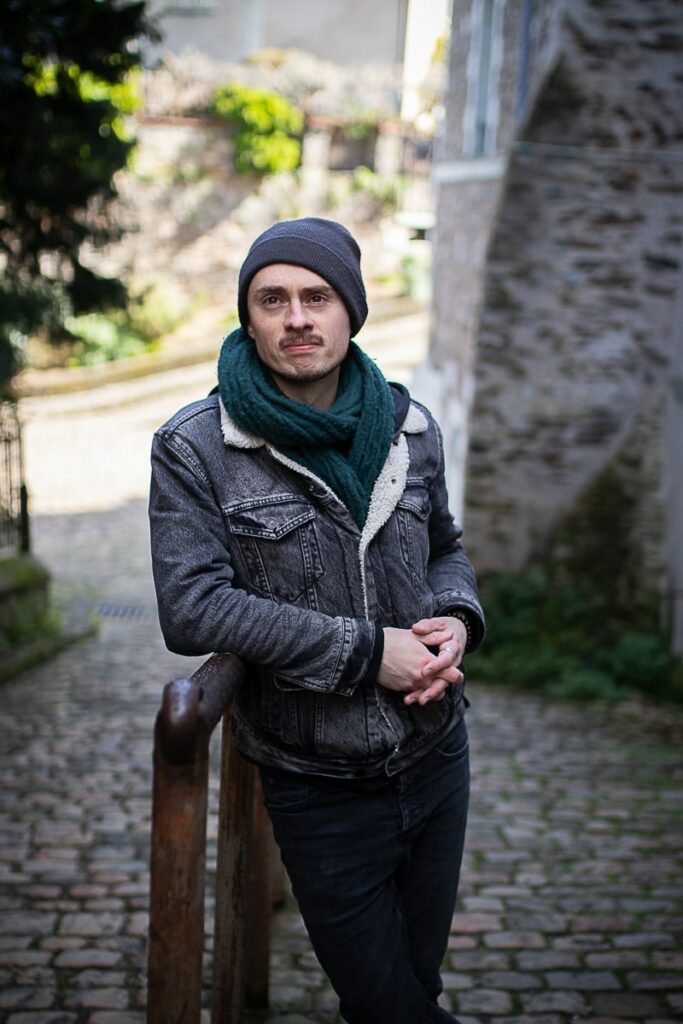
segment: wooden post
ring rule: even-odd
[[[248,867],[251,849],[250,837],[252,812],[254,771],[253,766],[241,758],[232,741],[230,719],[225,716],[222,735],[221,778],[216,883],[213,973],[212,1024],[242,1024],[246,985],[246,962],[245,949],[248,896]]]
[[[252,840],[249,877],[248,915],[246,937],[246,1005],[251,1008],[263,1008],[268,1006],[269,986],[269,959],[272,904],[270,856],[271,851],[272,829],[263,804],[259,777],[256,771],[253,792]]]
[[[187,742],[174,751],[167,749],[164,733],[164,708],[159,714],[155,729],[153,807],[147,1013],[147,1024],[200,1024],[202,961],[204,943],[204,891],[208,772],[208,731],[196,714],[196,694],[192,694],[190,681],[178,681],[165,689],[165,704],[195,699],[193,737],[188,733]]]

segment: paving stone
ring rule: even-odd
[[[556,991],[554,992],[541,992],[528,995],[522,993],[521,998],[524,1011],[531,1014],[558,1012],[562,1014],[586,1016],[588,1006],[583,996],[578,992],[566,992]]]
[[[450,935],[448,941],[448,949],[457,951],[464,950],[468,950],[477,949],[478,943],[476,939],[470,936],[464,935]]]
[[[11,912],[0,915],[0,933],[8,935],[17,935],[40,936],[48,935],[54,932],[57,917],[56,914],[25,911]]]
[[[97,936],[108,933],[115,934],[121,930],[123,923],[123,914],[102,913],[75,913],[65,914],[61,920],[59,928],[61,934],[83,936]]]
[[[666,1001],[672,1011],[678,1014],[683,1014],[683,993],[675,993],[666,996]]]
[[[26,936],[0,936],[0,951],[13,951],[28,947],[31,943],[31,938]]]
[[[629,987],[635,990],[668,990],[683,989],[683,974],[676,972],[665,973],[652,971],[635,971],[629,972],[626,976],[626,982]]]
[[[449,956],[448,960],[453,968],[465,970],[506,970],[511,968],[511,956],[508,954],[483,950],[473,950],[471,951],[458,951]]]
[[[517,1016],[493,1017],[490,1024],[564,1024],[562,1016],[552,1014],[543,1015],[535,1015],[532,1017],[527,1015]],[[595,1024],[595,1022],[590,1023]]]
[[[614,944],[617,948],[653,948],[658,949],[670,947],[675,947],[676,941],[673,936],[665,933],[660,933],[637,932],[615,936],[613,940]]]
[[[624,951],[620,952],[604,952],[588,953],[585,958],[586,965],[591,968],[598,969],[604,968],[606,969],[621,970],[631,968],[646,967],[648,960],[647,955],[643,953],[634,951]],[[669,965],[663,964],[664,968]]]
[[[125,988],[107,988],[103,987],[84,990],[71,990],[66,992],[64,996],[64,1005],[70,1009],[79,1007],[97,1009],[101,1008],[115,1010],[129,1008],[129,995]]]
[[[463,906],[465,911],[469,913],[482,912],[501,912],[504,908],[503,902],[500,898],[486,897],[469,896],[463,899]]]
[[[652,962],[655,967],[663,969],[669,969],[683,971],[683,952],[663,952],[655,951],[652,955]],[[641,966],[641,964],[635,964],[632,966]]]
[[[11,1009],[42,1009],[54,1007],[55,995],[54,989],[37,989],[33,987],[10,986],[0,989],[0,1008]]]
[[[544,949],[546,944],[542,934],[536,932],[516,931],[500,931],[488,933],[484,936],[484,941],[487,946],[494,949],[520,949],[524,950],[529,949]]]
[[[88,1016],[88,1024],[144,1024],[145,1020],[145,1016],[144,1012],[127,1011],[126,1012],[110,1011],[98,1011]]]
[[[453,991],[458,991],[471,989],[475,983],[473,977],[465,973],[445,970],[441,972],[442,981],[446,992]]]
[[[108,987],[111,988],[118,987],[123,988],[125,985],[125,973],[117,971],[88,969],[81,972],[76,975],[73,980],[74,984],[82,988]]]
[[[61,936],[53,936],[40,940],[40,948],[47,950],[76,950],[81,949],[85,944],[84,938]]]
[[[101,968],[110,968],[115,967],[121,962],[122,956],[118,952],[88,948],[77,950],[65,950],[55,958],[55,966],[61,968],[78,969]]]
[[[495,915],[482,913],[456,913],[453,923],[452,929],[455,934],[469,934],[489,931],[501,928],[501,922],[499,917]]]
[[[612,937],[602,934],[581,934],[577,935],[569,935],[552,937],[552,945],[554,949],[567,951],[571,950],[596,951],[608,951],[612,945]]]
[[[571,989],[593,991],[603,991],[616,990],[622,987],[618,979],[613,973],[605,971],[558,971],[545,973],[545,978],[551,989]]]
[[[566,968],[572,969],[579,967],[579,959],[576,953],[554,950],[541,950],[539,951],[525,951],[515,954],[515,959],[518,967],[523,971],[546,970]]]
[[[543,981],[537,975],[515,971],[491,971],[482,975],[479,983],[486,988],[514,991],[530,990],[543,987]]]
[[[7,1019],[7,1024],[76,1024],[77,1019],[75,1015],[69,1013],[59,1012],[38,1013],[32,1012],[20,1012],[18,1013],[12,1013]]]
[[[34,965],[45,965],[49,963],[52,957],[52,953],[45,951],[20,949],[12,951],[6,950],[0,952],[0,967],[24,967]]]
[[[484,989],[478,989],[473,991],[457,993],[455,999],[458,1012],[480,1014],[505,1014],[510,1012],[513,1006],[512,999],[508,993]]]
[[[630,992],[626,993],[597,993],[591,996],[591,1004],[595,1013],[609,1017],[639,1018],[658,1015],[662,1011],[663,1007],[659,999],[654,996]]]
[[[297,986],[283,985],[272,985],[270,988],[270,1006],[274,1010],[302,1009],[307,1010],[311,1008],[311,995]]]

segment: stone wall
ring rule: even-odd
[[[671,383],[672,326],[683,239],[683,8],[674,0],[602,2],[587,0],[534,4],[526,110],[514,113],[521,71],[522,4],[506,3],[506,54],[501,71],[498,145],[505,157],[499,179],[478,184],[456,180],[439,188],[433,373],[440,369],[457,405],[475,394],[466,429],[469,433],[465,521],[468,544],[480,568],[518,568],[544,548],[587,484],[613,459],[639,495],[634,521],[635,554],[653,583],[664,574],[663,535],[676,527],[666,520],[662,497],[664,412]],[[450,95],[451,160],[457,155],[458,123],[466,97],[463,64],[467,57],[466,29],[458,25]]]
[[[640,557],[654,582],[663,570],[661,485],[663,413],[666,404],[672,337],[671,328],[683,236],[683,158],[675,151],[683,133],[683,87],[679,75],[683,45],[680,5],[674,3],[606,5],[587,1],[567,5],[561,57],[537,100],[525,133],[525,142],[514,147],[487,264],[483,309],[478,334],[476,380],[466,492],[470,543],[482,567],[518,567],[542,548],[581,490],[613,456],[627,454],[643,475],[636,515]]]

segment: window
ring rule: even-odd
[[[498,98],[498,83],[502,52],[502,29],[504,0],[473,0],[471,12],[471,37],[467,71],[467,97],[464,116],[463,137],[463,156],[480,157],[495,153],[499,109]]]
[[[220,0],[168,0],[163,9],[164,14],[182,15],[207,14],[214,13],[219,6]]]

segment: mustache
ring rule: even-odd
[[[278,347],[283,349],[295,344],[308,343],[323,344],[323,339],[318,333],[303,331],[305,332],[295,332],[282,336],[278,342]]]

